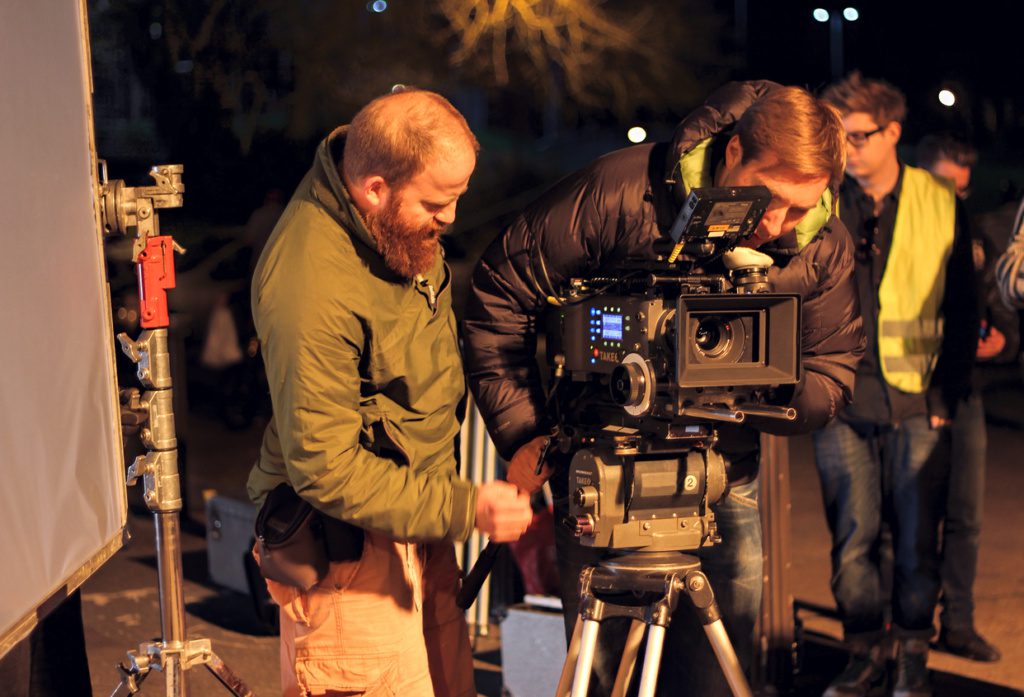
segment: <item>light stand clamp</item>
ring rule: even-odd
[[[104,230],[107,235],[118,234],[127,234],[130,228],[136,228],[132,259],[136,264],[149,238],[159,236],[159,220],[155,209],[182,207],[184,187],[182,182],[183,164],[156,165],[150,169],[149,174],[157,183],[152,186],[129,187],[121,180],[109,181],[107,177],[106,161],[100,160],[100,177],[102,204],[101,208]]]

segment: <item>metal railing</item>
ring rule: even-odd
[[[467,398],[466,415],[462,425],[460,441],[460,476],[476,485],[492,481],[496,478],[498,470],[498,453],[487,432],[483,417],[477,409],[471,395]],[[490,578],[484,584],[475,601],[466,612],[466,618],[475,636],[488,636],[490,628]],[[475,530],[465,545],[456,545],[457,560],[465,572],[473,567],[487,542],[486,536]]]

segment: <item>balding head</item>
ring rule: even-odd
[[[409,90],[379,97],[371,102],[354,117],[346,138],[342,168],[343,179],[347,182],[355,182],[374,175],[382,177],[390,188],[400,188],[423,169],[428,161],[434,159],[446,159],[457,151],[472,149],[474,155],[479,149],[479,145],[461,114],[443,97],[435,93],[421,90]]]
[[[400,277],[410,279],[429,270],[438,256],[440,235],[454,222],[458,200],[467,190],[479,147],[461,114],[440,95],[424,91],[407,91],[375,99],[355,116],[347,134],[341,173],[344,184],[387,266]]]

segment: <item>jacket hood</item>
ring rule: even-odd
[[[311,194],[328,214],[337,221],[340,226],[351,234],[352,238],[375,252],[379,252],[376,242],[368,231],[365,224],[340,176],[340,171],[348,125],[342,125],[331,132],[318,146],[311,171]]]
[[[731,128],[748,108],[760,97],[780,85],[770,81],[729,82],[711,94],[702,105],[693,111],[681,121],[675,130],[667,156],[666,169],[666,180],[676,181],[675,175],[681,158],[692,150],[699,144]]]

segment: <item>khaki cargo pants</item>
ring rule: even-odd
[[[282,692],[285,697],[334,697],[357,695],[368,697],[475,697],[472,656],[464,615],[454,604],[460,576],[451,543],[407,544],[367,531],[362,559],[332,564],[325,580],[308,593],[267,580],[271,596],[280,607]]]

